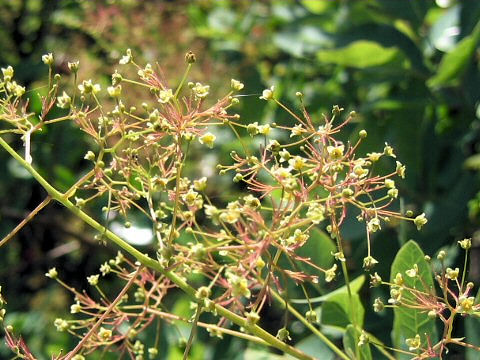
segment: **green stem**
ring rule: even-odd
[[[352,323],[355,329],[358,329],[357,324],[357,318],[353,300],[348,271],[345,261],[341,261],[341,265],[346,285],[348,295],[349,303],[351,318]],[[339,232],[337,232],[336,241],[337,239],[337,246],[339,250],[343,255],[343,251],[342,240]],[[359,347],[357,341],[355,343],[356,357],[359,358]]]
[[[197,303],[197,307],[195,316],[190,334],[184,353],[183,358],[183,360],[188,360],[188,356],[196,334],[197,325],[202,311],[201,305]]]
[[[192,65],[190,62],[187,66],[187,69],[186,69],[178,87],[174,95],[175,99],[178,99],[178,96],[185,82],[190,70],[192,66]]]
[[[294,316],[308,328],[313,333],[318,337],[332,350],[337,354],[339,358],[346,360],[350,360],[350,358],[329,339],[320,331],[314,326],[301,314],[290,305],[288,308],[289,312]],[[272,289],[270,289],[271,295],[278,301],[281,306],[285,307],[285,302],[281,295]]]
[[[466,249],[465,253],[464,264],[462,273],[462,277],[460,285],[460,291],[462,294],[465,284],[465,280],[467,268],[468,259],[468,255],[469,249]]]
[[[183,279],[172,271],[168,271],[157,261],[144,254],[132,246],[117,235],[103,226],[77,207],[60,192],[52,186],[26,161],[0,137],[0,145],[28,171],[48,193],[52,198],[60,203],[64,206],[80,219],[97,231],[105,234],[106,237],[145,266],[160,273],[171,280],[177,286],[194,300],[196,300],[195,294],[196,290]],[[265,341],[271,346],[276,348],[300,360],[313,360],[314,358],[291,346],[281,341],[257,325],[252,326],[247,323],[246,319],[223,307],[222,305],[215,304],[216,312],[221,316],[229,320],[237,325],[248,329],[252,334]],[[344,359],[348,360],[345,354]]]

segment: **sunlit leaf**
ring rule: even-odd
[[[329,297],[327,301],[324,302],[321,308],[321,322],[322,324],[336,327],[345,328],[350,324],[355,324],[358,326],[363,326],[364,316],[365,311],[358,294],[352,294],[351,302],[347,293],[339,293]]]
[[[343,48],[324,50],[317,52],[317,58],[320,62],[329,63],[358,68],[364,68],[383,65],[395,59],[399,53],[398,49],[391,47],[387,48],[382,46],[375,42],[363,40],[359,40],[354,42]]]
[[[433,279],[430,267],[424,258],[424,253],[416,242],[410,240],[400,249],[395,258],[391,268],[390,280],[392,283],[397,273],[402,274],[405,287],[413,288],[426,293],[431,292],[434,286]],[[413,338],[418,334],[421,336],[423,345],[427,346],[427,340],[424,334],[428,334],[430,343],[435,343],[437,338],[437,331],[435,325],[435,320],[430,319],[425,311],[398,306],[394,308],[394,325],[392,334],[394,346],[408,351],[405,341],[408,338]],[[410,293],[404,290],[402,294],[403,301],[410,302],[417,302],[416,298]],[[406,271],[412,268],[417,263],[418,269],[419,277],[410,277],[406,275]]]
[[[446,85],[458,79],[466,69],[471,59],[480,40],[480,22],[479,22],[472,33],[472,34],[462,39],[452,51],[444,55],[439,66],[437,73],[428,81],[428,86],[435,87]]]

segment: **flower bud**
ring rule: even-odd
[[[318,321],[318,316],[315,310],[310,310],[306,312],[305,317],[308,322],[313,323],[317,323]]]
[[[291,340],[291,338],[289,334],[289,331],[284,327],[280,329],[277,334],[276,337],[281,341]]]
[[[68,62],[68,67],[71,72],[76,73],[78,72],[79,66],[79,61],[76,61],[72,62]]]
[[[257,324],[260,319],[259,313],[252,311],[251,312],[245,313],[247,325],[248,325],[252,326]]]
[[[158,354],[158,349],[156,348],[150,347],[152,348],[148,348],[148,351],[149,359],[156,359],[156,358]]]
[[[373,287],[377,287],[381,285],[382,283],[382,279],[378,273],[376,272],[375,271],[374,275],[370,275],[370,286]]]
[[[368,256],[363,259],[363,268],[368,269],[370,269],[377,264],[378,264],[378,261],[371,256]]]
[[[185,55],[185,60],[187,64],[192,64],[196,62],[196,58],[195,54],[191,51],[188,51]]]
[[[342,197],[346,198],[350,198],[354,193],[354,191],[353,190],[349,188],[346,188],[342,190]]]
[[[439,260],[442,261],[444,260],[446,256],[446,252],[444,250],[440,250],[437,256],[438,261]]]
[[[265,263],[263,259],[260,256],[258,259],[257,257],[256,264],[256,268],[259,272],[260,271],[265,267]]]
[[[47,65],[49,66],[53,65],[54,61],[54,58],[52,53],[49,53],[42,56],[42,62]]]
[[[209,287],[203,286],[197,289],[195,296],[198,300],[202,300],[210,297],[211,293],[211,291]]]

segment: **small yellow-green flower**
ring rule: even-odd
[[[471,238],[467,238],[460,241],[458,241],[458,243],[461,247],[462,249],[467,250],[471,248]]]
[[[368,269],[370,269],[377,264],[378,264],[378,261],[374,258],[372,256],[368,256],[363,259],[363,268]]]
[[[447,268],[446,271],[446,276],[448,279],[455,280],[458,278],[459,273],[459,269],[458,267],[454,269],[450,268]]]
[[[112,97],[117,98],[121,95],[122,88],[121,85],[117,85],[115,86],[109,86],[107,89],[108,94]]]
[[[419,349],[421,342],[420,335],[416,334],[414,338],[407,338],[405,341],[408,347],[409,345],[409,350],[412,351]]]
[[[386,143],[385,142],[384,153],[384,154],[391,157],[396,158],[396,154],[395,156],[394,151],[392,147]]]
[[[42,62],[45,64],[50,66],[51,65],[54,63],[54,58],[52,53],[49,53],[42,56]]]
[[[301,171],[305,166],[305,161],[302,157],[298,156],[294,156],[296,157],[290,159],[288,162],[290,166],[294,169],[298,171]]]
[[[397,161],[396,162],[396,171],[397,175],[399,175],[402,179],[405,178],[405,174],[406,168],[401,162]]]
[[[373,162],[377,162],[383,154],[384,153],[373,152],[371,153],[367,153],[367,156],[369,160]]]
[[[334,264],[331,268],[325,271],[325,280],[326,282],[330,282],[334,280],[336,276],[337,264]]]
[[[263,135],[269,135],[271,131],[271,128],[269,124],[264,124],[266,125],[262,125],[258,126],[258,132]]]
[[[164,89],[166,90],[161,90],[159,93],[159,97],[158,101],[163,104],[167,103],[174,97],[172,89]]]
[[[99,278],[99,274],[95,274],[95,275],[88,276],[87,279],[88,283],[93,286],[96,286],[98,283]]]
[[[1,69],[4,79],[5,82],[9,82],[13,78],[14,72],[14,68],[13,70],[12,66],[8,66],[7,68],[1,68]]]
[[[104,341],[107,341],[111,339],[112,335],[112,331],[108,329],[101,327],[98,333],[99,338]]]
[[[74,303],[76,304],[71,305],[71,310],[70,310],[72,314],[79,313],[81,310],[82,309],[80,303],[78,302]]]
[[[90,94],[90,93],[94,94],[98,93],[101,89],[100,85],[98,84],[93,84],[92,80],[84,80],[81,85],[80,83],[78,86],[78,90],[79,89],[81,94],[83,95]]]
[[[138,70],[138,74],[142,79],[147,80],[153,75],[153,70],[151,64],[147,63],[144,69],[142,69]]]
[[[210,86],[208,85],[202,85],[201,83],[197,82],[192,88],[192,90],[196,98],[201,99],[205,98],[209,93]]]
[[[233,79],[231,79],[231,88],[234,90],[238,91],[243,89],[244,88],[244,84],[241,82],[237,80]]]
[[[56,318],[54,322],[54,326],[56,327],[57,331],[61,332],[66,331],[69,327],[69,325],[67,321],[63,319],[59,318]]]
[[[301,124],[297,124],[299,125],[295,125],[291,130],[290,138],[292,137],[301,135],[304,129],[303,128]]]
[[[470,297],[460,296],[459,299],[459,310],[463,313],[472,313],[475,299],[474,297]]]
[[[54,267],[50,269],[49,270],[45,275],[50,278],[55,279],[57,278],[58,274],[58,273],[55,267]]]
[[[381,229],[380,219],[376,217],[374,218],[372,218],[367,224],[367,230],[371,233],[373,233]]]
[[[131,49],[127,49],[126,51],[126,55],[125,55],[120,59],[119,64],[126,65],[124,64],[129,64],[132,60],[133,59]]]
[[[269,100],[273,99],[274,87],[275,86],[271,86],[270,89],[267,89],[263,90],[262,94],[263,95],[259,98],[265,100]]]
[[[216,139],[216,136],[213,134],[209,132],[207,132],[207,133],[200,137],[199,140],[200,143],[205,145],[210,148],[213,148],[213,145]]]
[[[376,298],[374,302],[373,308],[375,312],[380,312],[384,309],[384,305],[385,306],[383,302],[380,298]]]
[[[385,179],[384,184],[385,182],[385,187],[389,189],[391,189],[395,188],[395,181],[391,179]]]
[[[207,178],[205,177],[203,177],[197,180],[194,180],[194,186],[195,190],[200,191],[206,190],[205,189],[207,185]]]
[[[72,98],[64,91],[63,90],[63,94],[57,98],[57,106],[61,108],[66,109],[70,107]]]
[[[405,272],[409,277],[413,278],[417,276],[418,276],[419,272],[418,265],[414,263],[413,268],[406,270]]]
[[[420,230],[428,221],[426,218],[425,213],[421,213],[423,214],[418,215],[413,221],[417,228],[417,230]]]
[[[344,153],[344,145],[339,145],[337,146],[327,146],[327,152],[330,156],[332,159],[336,160],[342,158]]]

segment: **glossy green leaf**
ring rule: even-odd
[[[358,347],[358,357],[356,354],[356,347],[358,343],[361,334],[359,330],[355,329],[353,325],[348,325],[343,337],[343,344],[345,351],[352,359],[365,360],[371,360],[372,358],[370,346],[368,342]]]
[[[344,329],[350,324],[357,324],[357,326],[363,327],[363,324],[365,311],[358,294],[353,293],[351,303],[347,293],[338,293],[332,296],[329,296],[328,300],[324,302],[321,308],[321,323],[325,325],[337,327]]]
[[[310,335],[295,344],[295,347],[300,350],[306,354],[314,357],[318,359],[327,360],[331,360],[335,359],[335,355],[331,349],[322,341],[319,341],[319,338],[315,335]],[[290,355],[286,354],[284,359],[295,359]]]
[[[455,48],[450,52],[444,55],[439,66],[437,73],[428,81],[428,85],[432,87],[437,87],[449,84],[460,77],[466,69],[471,59],[480,40],[480,21],[475,28],[471,35],[467,36],[459,42]]]
[[[360,40],[351,43],[345,47],[336,49],[322,50],[317,53],[317,58],[320,62],[329,63],[358,68],[364,68],[383,65],[395,59],[399,53],[397,49],[393,47],[386,48],[373,41]]]
[[[404,286],[412,288],[425,292],[430,292],[434,291],[434,286],[433,279],[430,267],[424,258],[424,253],[415,241],[409,240],[398,252],[393,262],[391,269],[390,281],[392,282],[397,273],[401,273],[404,279]],[[427,339],[424,334],[427,334],[431,343],[435,343],[437,338],[437,332],[435,324],[435,320],[430,319],[424,311],[403,307],[401,306],[394,308],[393,342],[395,347],[408,350],[405,341],[408,338],[414,338],[417,333],[421,336],[423,345],[427,345]],[[406,271],[412,268],[417,263],[420,280],[418,277],[412,278],[406,275]],[[405,301],[416,302],[415,297],[407,291],[403,291],[402,298]]]
[[[330,236],[320,229],[315,228],[310,232],[310,236],[307,242],[301,248],[296,251],[298,255],[306,258],[310,258],[314,264],[322,268],[328,268],[332,266],[334,259],[332,253],[336,252],[336,246]],[[306,264],[302,264],[302,268],[312,274],[318,274],[318,271]]]

